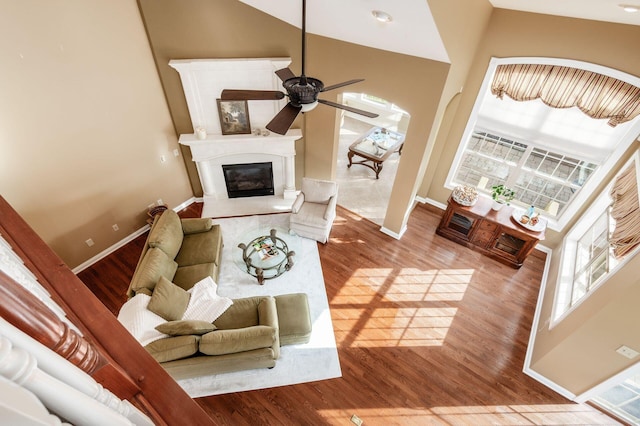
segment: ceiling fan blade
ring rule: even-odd
[[[284,69],[277,70],[275,73],[283,82],[291,78],[292,78],[296,77],[294,73],[288,68],[282,68]]]
[[[318,99],[318,102],[321,103],[337,108],[345,110],[365,116],[371,118],[376,118],[380,115],[377,114],[362,110],[348,106],[329,101],[321,99]]]
[[[363,81],[365,80],[363,79],[354,79],[326,87],[321,91],[324,92],[329,91],[334,89],[353,84]]]
[[[285,94],[279,91],[257,90],[234,90],[224,89],[221,94],[221,100],[277,100],[285,98]]]
[[[289,103],[266,125],[267,129],[275,133],[279,134],[284,135],[290,127],[297,116],[301,112],[301,107],[296,107]]]

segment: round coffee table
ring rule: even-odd
[[[246,268],[246,272],[257,278],[259,284],[263,285],[265,280],[276,278],[292,268],[294,264],[293,259],[295,255],[295,251],[290,249],[288,243],[283,239],[277,236],[277,230],[274,228],[270,230],[268,235],[261,235],[252,239],[247,243],[239,243],[238,246],[242,251],[242,260]]]

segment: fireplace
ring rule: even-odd
[[[263,162],[261,163],[252,163],[240,164],[222,165],[223,172],[227,190],[228,197],[233,198],[263,196],[274,195],[274,188],[272,162]]]
[[[235,59],[195,59],[171,60],[169,65],[179,72],[193,128],[202,127],[206,129],[205,139],[198,139],[194,133],[180,134],[180,144],[188,146],[202,185],[203,217],[224,217],[255,214],[276,213],[290,211],[297,194],[295,183],[295,169],[296,141],[302,138],[301,129],[290,129],[286,135],[272,134],[254,134],[222,135],[218,118],[217,99],[223,89],[231,87],[250,87],[262,90],[280,90],[282,83],[274,71],[288,67],[291,62],[289,58]],[[260,163],[271,162],[272,173],[271,194],[256,196],[247,192],[244,196],[231,195],[228,190],[227,173],[222,166]],[[261,130],[285,106],[286,100],[276,102],[248,101],[252,126]],[[243,186],[254,182],[254,178],[242,179]],[[238,189],[256,190],[247,187]]]

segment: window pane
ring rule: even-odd
[[[503,184],[512,187],[515,191],[514,203],[524,206],[532,205],[543,214],[553,203],[558,205],[556,216],[561,215],[579,190],[596,169],[597,165],[572,156],[568,156],[555,152],[487,132],[474,131],[468,143],[454,178],[455,183],[477,186],[481,178],[486,177],[489,181],[485,187],[487,190],[495,185]]]

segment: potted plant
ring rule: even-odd
[[[502,184],[498,185],[495,185],[491,187],[493,203],[492,209],[497,211],[501,209],[504,204],[509,205],[510,201],[515,197],[515,192],[511,189]]]

